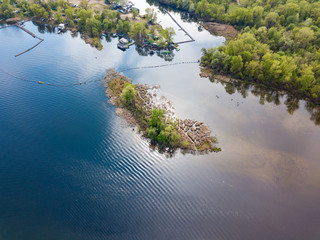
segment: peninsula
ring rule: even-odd
[[[118,2],[96,2],[90,3],[85,0],[78,2],[80,4],[73,4],[68,1],[63,0],[55,1],[50,0],[46,1],[30,1],[22,0],[14,1],[4,0],[0,5],[0,23],[5,22],[9,24],[29,20],[35,21],[40,24],[58,28],[59,32],[63,32],[69,30],[75,33],[78,31],[86,42],[100,50],[103,47],[100,40],[104,37],[110,36],[117,37],[121,40],[118,45],[119,48],[125,50],[131,45],[135,44],[140,47],[157,50],[171,50],[176,47],[173,43],[173,37],[175,33],[172,27],[164,28],[157,23],[157,15],[153,9],[147,7],[145,15],[139,15],[139,9],[135,8],[131,2],[124,1]]]

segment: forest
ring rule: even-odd
[[[227,42],[225,46],[211,49],[203,49],[202,65],[222,74],[229,75],[238,79],[257,82],[267,86],[285,90],[320,104],[320,2],[313,0],[240,0],[236,1],[226,0],[160,0],[159,2],[188,12],[199,20],[230,24],[240,31],[238,37]]]

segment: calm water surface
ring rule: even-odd
[[[170,158],[150,149],[147,142],[115,115],[115,108],[109,105],[100,82],[72,87],[61,88],[21,81],[0,70],[0,240],[85,239],[297,239],[320,240],[320,147],[320,129],[310,118],[309,113],[300,101],[300,108],[290,115],[285,104],[286,97],[280,97],[278,105],[266,102],[262,106],[260,96],[251,88],[241,93],[221,83],[199,77],[199,67],[196,63],[163,68],[130,71],[126,73],[136,83],[160,84],[162,93],[172,101],[179,117],[196,119],[208,123],[220,142],[222,153],[197,156],[178,153]],[[101,79],[109,67],[118,69],[168,63],[157,56],[141,56],[132,48],[125,52],[118,50],[115,42],[103,41],[104,48],[101,52],[85,44],[79,36],[72,37],[70,33],[61,35],[46,32],[38,33],[38,27],[29,22],[26,27],[46,40],[35,49],[17,58],[13,56],[34,44],[36,40],[15,27],[0,30],[0,68],[25,79],[61,84]],[[212,36],[194,23],[183,22],[178,14],[172,13],[197,41],[194,43],[181,45],[181,51],[176,52],[172,62],[200,60],[201,48],[222,45],[224,38]],[[162,25],[169,26],[173,25],[169,17],[158,13]],[[176,40],[187,39],[178,29]],[[147,6],[143,0],[135,4],[142,9]]]

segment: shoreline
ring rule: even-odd
[[[211,34],[217,36],[222,36],[226,38],[226,41],[229,41],[236,38],[239,32],[239,31],[235,29],[232,25],[219,23],[215,22],[210,22],[206,21],[204,22],[203,23],[203,27]]]
[[[81,7],[80,1],[76,0],[72,0],[67,2],[58,3],[58,7],[53,7],[46,2],[37,3],[33,5],[44,11],[40,17],[39,14],[32,11],[30,6],[25,10],[21,11],[20,6],[10,6],[17,10],[8,17],[1,19],[0,24],[5,24],[12,25],[20,22],[31,21],[41,25],[47,25],[51,27],[59,29],[58,33],[62,33],[69,30],[73,33],[79,33],[84,41],[99,50],[103,48],[101,41],[104,37],[118,37],[121,50],[127,50],[129,46],[134,44],[139,47],[149,50],[173,50],[177,47],[172,38],[175,34],[173,28],[163,28],[160,24],[156,22],[156,13],[151,11],[143,16],[139,15],[139,8],[135,13],[131,12],[122,12],[120,5],[116,8],[110,3],[101,2],[95,1],[87,3],[87,5]],[[120,38],[126,39],[129,44],[123,43],[120,44]],[[50,11],[46,8],[50,7]],[[63,25],[62,29],[59,25]],[[125,5],[124,8],[129,6]]]
[[[312,104],[314,104],[318,106],[320,105],[320,102],[314,99],[304,95],[294,90],[286,89],[280,86],[268,85],[267,85],[263,83],[248,79],[243,80],[235,78],[232,77],[232,76],[221,73],[214,73],[214,71],[208,67],[204,66],[201,66],[200,73],[199,75],[204,78],[213,78],[223,82],[229,83],[233,83],[237,82],[242,83],[248,83],[250,84],[259,86],[271,91],[276,91],[281,94],[283,95],[284,94],[295,98],[299,100],[303,100]]]

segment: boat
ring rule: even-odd
[[[172,52],[170,51],[166,51],[162,50],[161,52],[160,50],[160,54],[170,54]]]
[[[129,48],[127,45],[120,43],[118,43],[117,46],[118,48],[124,51],[125,50]]]

